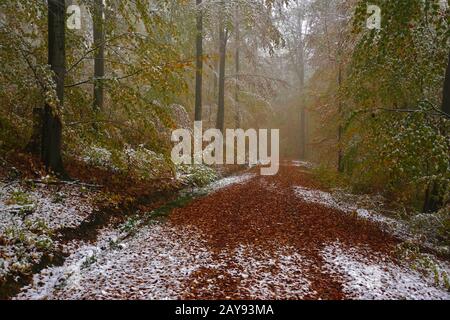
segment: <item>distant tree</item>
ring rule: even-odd
[[[296,125],[296,133],[295,140],[297,144],[296,153],[302,160],[306,159],[307,133],[307,114],[304,96],[305,86],[305,72],[307,48],[306,43],[307,31],[305,26],[308,22],[307,6],[302,1],[296,0],[291,7],[284,18],[285,22],[282,28],[284,29],[287,49],[286,56],[288,60],[295,78],[294,79],[295,87],[299,89],[295,93],[296,97],[300,98],[297,104],[298,106],[296,112],[297,117],[295,117]]]
[[[202,0],[196,0],[197,7],[196,8],[197,12],[196,39],[196,76],[195,99],[195,121],[202,121],[202,100],[203,78],[203,14],[201,6],[202,4]]]
[[[236,7],[235,20],[235,74],[236,72],[235,79],[235,124],[236,128],[240,128],[241,124],[241,112],[239,104],[239,98],[240,88],[239,84],[240,78],[239,74],[240,72],[240,55],[241,43],[240,20],[240,14],[239,9],[240,8]]]
[[[220,14],[219,31],[219,47],[220,45],[219,54],[219,85],[218,104],[218,108],[217,121],[216,128],[224,132],[225,120],[225,85],[226,57],[226,53],[228,37],[228,30],[225,24],[225,16],[224,12]],[[221,3],[222,7],[221,9],[225,9],[223,0]]]
[[[305,86],[305,43],[304,39],[305,37],[305,33],[303,25],[305,21],[305,15],[304,8],[297,2],[297,14],[296,21],[298,36],[298,42],[296,46],[296,50],[298,65],[296,68],[298,74],[299,82],[299,90],[302,97],[303,97]],[[304,100],[300,102],[300,126],[299,130],[300,152],[300,159],[304,160],[306,157],[307,125],[306,110],[304,99],[301,100]]]

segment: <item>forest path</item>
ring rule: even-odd
[[[308,173],[292,163],[284,163],[276,176],[256,176],[245,183],[237,184],[194,202],[187,207],[178,209],[171,214],[169,222],[178,227],[193,226],[200,231],[212,253],[212,267],[202,267],[192,274],[185,286],[182,298],[227,299],[251,299],[255,298],[276,299],[342,299],[348,297],[343,288],[345,280],[325,256],[337,254],[336,250],[358,248],[366,258],[371,259],[377,256],[390,256],[398,242],[374,225],[320,204],[307,202],[299,197],[294,190],[298,187],[311,190],[317,190],[317,185]]]
[[[307,170],[289,162],[282,165],[277,176],[259,176],[257,171],[236,183],[193,201],[185,207],[175,209],[165,222],[157,222],[141,228],[133,237],[126,239],[119,245],[87,258],[80,250],[67,260],[65,266],[46,270],[35,277],[34,284],[19,295],[19,299],[39,298],[46,299],[264,299],[449,299],[449,293],[433,286],[433,282],[398,262],[393,253],[399,242],[374,224],[320,203],[306,200],[298,195],[298,188],[315,192],[319,188]]]

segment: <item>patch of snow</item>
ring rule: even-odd
[[[256,177],[256,176],[257,175],[248,173],[246,174],[232,176],[217,180],[206,187],[204,189],[208,191],[209,192],[214,192],[232,185],[245,183],[246,182]]]
[[[315,165],[311,163],[306,161],[295,160],[290,162],[290,165],[294,167],[302,167],[308,169],[314,169],[315,167]]]
[[[222,284],[223,279],[227,279],[232,280],[235,292],[239,297],[248,297],[251,299],[266,300],[273,299],[300,299],[314,292],[311,288],[311,283],[306,276],[306,270],[311,264],[306,258],[296,252],[295,248],[285,247],[279,247],[274,251],[269,251],[257,246],[247,245],[242,245],[232,249],[225,249],[215,255],[214,263],[202,268],[202,270],[208,269],[211,272],[202,272],[200,276],[193,279],[193,284],[204,283],[208,284],[196,289],[196,293],[202,296],[210,296],[213,291],[215,296],[227,294],[221,290],[228,289]]]
[[[92,212],[91,200],[93,193],[86,191],[81,191],[80,187],[65,185],[58,186],[38,185],[33,187],[21,185],[20,181],[0,186],[0,236],[3,240],[0,250],[0,280],[4,279],[10,274],[28,274],[32,267],[40,262],[44,254],[55,249],[56,245],[51,238],[52,232],[62,227],[76,227],[84,221]]]
[[[330,193],[325,192],[318,190],[313,190],[299,186],[294,188],[296,195],[303,200],[309,203],[314,203],[326,206],[332,208],[341,210],[343,209],[334,199]]]
[[[273,255],[272,252],[259,250],[255,255],[255,248],[248,246],[239,246],[232,255],[237,263],[237,267],[227,270],[231,275],[241,277],[240,290],[246,291],[253,299],[260,299],[264,300],[271,299],[290,299],[294,298],[299,299],[304,298],[307,294],[311,294],[311,282],[306,278],[304,269],[311,263],[292,248],[285,247],[279,248]]]
[[[188,288],[186,285],[198,269],[214,269],[221,274],[216,278],[205,279],[209,285],[200,290],[216,290],[216,282],[226,276],[241,280],[237,290],[256,299],[303,298],[310,290],[310,283],[302,271],[308,263],[305,258],[290,248],[280,248],[275,255],[249,246],[238,247],[231,252],[226,249],[214,256],[196,229],[182,229],[163,223],[155,223],[143,228],[133,236],[118,243],[114,239],[121,239],[121,234],[113,231],[104,231],[95,245],[86,244],[76,248],[76,243],[65,249],[74,253],[67,258],[63,266],[48,268],[35,275],[31,285],[22,289],[22,292],[14,299],[175,299],[179,299]]]
[[[433,279],[424,276],[418,272],[411,269],[406,266],[400,266],[395,263],[388,257],[373,253],[369,248],[344,248],[338,241],[325,247],[321,253],[325,262],[325,268],[327,272],[342,279],[344,292],[350,299],[373,300],[398,300],[402,299],[415,300],[446,300],[450,299],[450,293],[443,288],[439,288],[434,285]]]
[[[111,151],[105,148],[94,145],[83,148],[83,153],[81,157],[81,160],[88,164],[101,167],[109,168],[113,169],[112,160],[112,155]]]
[[[85,219],[91,215],[93,208],[90,201],[92,194],[88,195],[80,195],[79,188],[67,188],[63,191],[59,192],[64,199],[59,202],[55,202],[54,198],[55,194],[50,190],[42,188],[32,192],[32,196],[37,207],[30,217],[34,219],[42,219],[50,229],[57,229],[63,227],[76,227],[82,223]]]
[[[196,232],[192,230],[179,230],[160,223],[151,226],[144,228],[133,237],[116,246],[101,250],[98,245],[94,248],[86,246],[78,250],[66,260],[64,266],[46,269],[34,277],[33,284],[25,289],[18,295],[16,299],[147,299],[177,299],[183,281],[200,266],[206,266],[211,263],[210,255],[203,245]]]
[[[4,230],[12,225],[20,224],[22,220],[39,221],[44,222],[46,226],[52,230],[64,227],[76,227],[80,224],[92,213],[93,207],[91,202],[94,195],[91,191],[81,191],[79,186],[73,186],[65,185],[59,186],[37,185],[31,189],[23,187],[17,182],[5,188],[0,188],[0,232],[4,232]],[[18,190],[26,195],[32,203],[24,205],[8,204],[9,198],[13,192]],[[28,212],[21,217],[18,210],[29,208]]]
[[[308,189],[300,186],[294,187],[294,191],[299,198],[306,202],[318,204],[350,214],[355,214],[359,218],[373,222],[386,229],[387,231],[401,239],[408,240],[414,238],[413,233],[409,231],[408,226],[400,221],[383,215],[371,210],[360,208],[354,203],[349,203],[341,200],[337,197],[330,193],[319,190]]]

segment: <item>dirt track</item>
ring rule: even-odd
[[[309,190],[317,190],[317,186],[309,174],[300,167],[283,164],[278,175],[265,177],[255,174],[250,178],[214,192],[172,212],[167,221],[146,226],[120,244],[120,249],[100,249],[88,266],[85,252],[90,252],[91,247],[81,248],[60,268],[45,270],[35,278],[34,285],[24,290],[17,298],[64,299],[353,299],[449,299],[449,294],[444,290],[434,287],[432,281],[397,261],[394,252],[399,241],[383,231],[375,224],[321,204],[306,201],[296,194],[295,188],[300,186]]]
[[[195,202],[189,206],[175,211],[171,216],[170,222],[182,228],[185,224],[195,226],[206,236],[207,242],[221,264],[224,264],[223,270],[210,270],[203,268],[191,276],[190,290],[184,294],[184,298],[238,298],[251,299],[252,295],[244,290],[237,290],[240,285],[241,277],[226,277],[221,281],[216,281],[219,274],[225,274],[229,266],[237,264],[232,251],[243,245],[252,247],[252,257],[276,256],[280,248],[287,247],[299,254],[308,262],[307,268],[302,270],[302,274],[310,283],[310,292],[306,293],[302,298],[317,299],[340,299],[345,298],[340,277],[324,273],[322,252],[326,245],[337,241],[342,245],[352,247],[363,245],[385,255],[394,250],[397,241],[372,224],[357,219],[338,211],[316,204],[307,203],[296,196],[293,187],[298,186],[313,188],[317,187],[308,175],[294,166],[283,166],[277,176],[269,177],[258,176],[243,184],[235,185]],[[274,297],[299,298],[283,291],[282,284]],[[214,291],[202,290],[211,280],[217,284]],[[224,248],[230,255],[223,255]]]

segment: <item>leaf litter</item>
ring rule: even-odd
[[[293,166],[282,165],[279,175],[273,177],[253,176],[228,185],[206,196],[196,199],[184,207],[174,209],[166,221],[155,222],[141,228],[130,237],[122,237],[118,230],[103,230],[95,244],[75,244],[63,267],[48,268],[35,275],[32,285],[22,290],[16,299],[276,299],[449,299],[449,294],[445,289],[434,284],[432,279],[412,269],[397,259],[393,252],[401,241],[372,221],[344,214],[337,205],[323,205],[324,200],[331,201],[327,195],[312,192],[320,189],[310,176]],[[299,197],[298,190],[312,197]]]

